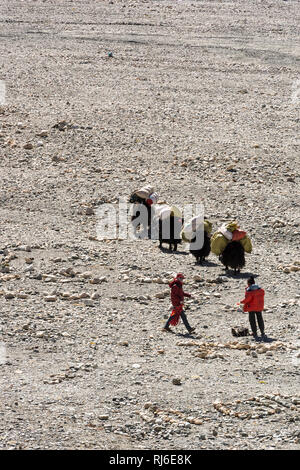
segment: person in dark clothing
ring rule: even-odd
[[[262,314],[264,307],[264,296],[265,294],[264,289],[260,288],[256,283],[252,275],[247,282],[248,286],[245,292],[245,298],[239,303],[244,304],[243,309],[244,312],[249,312],[249,321],[253,336],[257,339],[257,324],[262,336],[265,337],[264,328],[264,322]]]
[[[189,333],[192,333],[196,330],[190,326],[183,308],[183,303],[184,297],[191,297],[191,294],[185,293],[183,290],[183,283],[184,275],[179,272],[172,282],[169,283],[169,287],[171,288],[171,300],[173,307],[172,312],[164,327],[164,331],[171,331],[169,325],[175,326],[179,323],[180,317]]]

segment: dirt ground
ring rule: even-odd
[[[298,316],[300,303],[299,280],[300,261],[299,128],[300,79],[299,72],[299,1],[102,0],[71,1],[11,0],[0,5],[0,204],[1,210],[0,243],[0,449],[62,449],[279,450],[299,450],[299,393],[300,337]],[[152,184],[162,200],[174,205],[202,204],[215,232],[222,223],[236,219],[252,240],[253,252],[246,255],[246,266],[238,276],[226,271],[213,253],[202,266],[197,264],[183,243],[175,253],[159,249],[157,240],[98,239],[99,209],[105,203],[117,203],[145,184]],[[235,339],[230,331],[233,326],[248,326],[248,316],[238,311],[236,303],[243,298],[246,280],[251,273],[266,293],[264,317],[267,339],[256,341],[250,336]],[[189,336],[181,322],[170,334],[161,332],[170,311],[169,279],[178,271],[185,272],[185,290],[194,296],[186,301],[186,314],[196,332]]]

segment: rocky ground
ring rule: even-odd
[[[0,449],[251,449],[299,449],[299,302],[300,235],[299,158],[299,1],[196,1],[156,0],[13,1],[1,2],[0,78],[2,86],[0,114],[1,181],[0,272],[0,368],[1,374]],[[236,219],[251,237],[254,252],[246,257],[246,266],[238,277],[226,272],[212,253],[203,266],[196,265],[185,244],[175,253],[159,250],[157,241],[99,240],[97,209],[106,202],[115,204],[145,183],[152,184],[162,199],[174,204],[201,203],[215,230],[221,223]],[[258,283],[266,289],[265,323],[268,340],[256,342],[250,337],[234,338],[231,333],[232,326],[248,326],[247,316],[237,311],[236,304],[243,297],[246,277],[256,274]],[[195,335],[187,336],[182,323],[170,335],[160,331],[170,312],[168,279],[177,271],[186,273],[185,289],[194,295],[186,303],[188,319],[197,329]]]

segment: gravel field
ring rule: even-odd
[[[300,101],[300,2],[295,0],[212,1],[184,0],[59,0],[0,1],[0,210],[0,449],[181,450],[299,450],[300,438],[299,415],[300,405],[299,376],[300,354],[299,305],[300,241],[299,143]],[[152,184],[162,200],[177,205],[202,203],[215,231],[224,222],[236,220],[252,239],[253,252],[246,256],[246,266],[238,276],[226,271],[213,253],[203,265],[197,265],[184,243],[173,253],[159,249],[157,240],[99,239],[97,209],[105,203],[117,203],[145,184]],[[250,336],[235,339],[230,331],[233,326],[248,326],[248,316],[237,311],[236,303],[243,298],[246,279],[252,274],[266,291],[264,316],[267,340],[257,342]],[[194,296],[186,301],[186,314],[196,333],[188,336],[182,323],[169,335],[161,330],[170,313],[169,278],[178,271],[185,273],[185,290]]]

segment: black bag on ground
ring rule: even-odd
[[[242,327],[234,327],[230,330],[232,331],[232,335],[236,337],[249,336],[249,332],[248,328]]]

